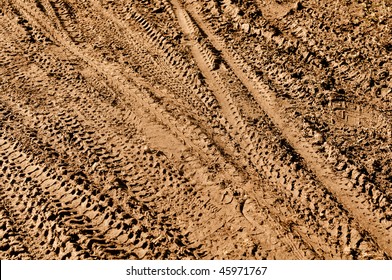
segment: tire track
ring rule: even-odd
[[[234,102],[229,95],[220,90],[220,88],[226,88],[230,93],[231,86],[223,82],[219,76],[219,71],[211,71],[214,67],[211,57],[205,49],[206,47],[194,42],[192,51],[196,60],[199,60],[202,65],[199,67],[205,71],[203,71],[208,80],[210,78],[210,84],[216,83],[220,85],[220,87],[215,87],[214,91],[225,97],[217,98],[222,102],[221,107],[224,108],[230,108],[229,112],[225,112],[228,116],[236,117],[231,121],[236,123],[237,127],[239,127],[238,133],[251,135],[251,138],[243,137],[241,142],[250,141],[244,149],[250,156],[249,161],[253,163],[257,170],[259,165],[263,161],[260,154],[267,149],[264,147],[258,150],[260,142],[265,141],[259,138],[257,141],[259,132],[248,127],[246,123],[239,121],[243,118],[234,104],[238,104],[238,102]],[[279,167],[279,162],[276,158],[271,162],[267,163],[266,167],[272,166],[272,170],[277,170],[270,173],[269,170],[264,171],[270,174],[270,180],[276,180],[277,184],[282,184],[284,188],[288,188],[284,185],[290,185],[289,181],[297,175],[291,174],[285,174],[285,169],[273,167],[276,163]],[[200,33],[190,18],[186,13],[180,10],[179,6],[176,6],[178,16],[180,21],[180,25],[182,25],[186,33],[192,34],[192,36],[196,37],[196,41]],[[311,197],[314,196],[313,191],[308,190],[302,194],[301,202],[307,196]],[[313,199],[310,199],[311,206],[322,209],[326,206],[316,205],[321,202],[317,202]],[[337,232],[330,231],[331,225],[327,223],[326,227],[330,234],[337,236]],[[316,186],[318,182],[304,182],[306,187],[307,183],[311,183]],[[313,241],[313,243],[322,243],[326,241]],[[336,223],[336,229],[341,223],[340,221]],[[300,187],[300,197],[302,190],[306,188]],[[277,178],[284,177],[283,181]],[[321,197],[330,196],[325,194]],[[282,167],[286,164],[282,162]],[[294,180],[292,184],[294,185],[296,180]],[[233,78],[229,80],[233,82]],[[255,140],[253,144],[251,140]],[[209,60],[209,67],[207,66]],[[292,192],[295,189],[291,189]],[[336,202],[332,202],[333,205]],[[307,195],[305,194],[310,191]],[[205,59],[207,62],[204,62]],[[354,229],[353,234],[354,236]]]
[[[140,209],[141,213],[136,214],[144,221],[147,209],[153,211],[150,206],[142,202],[142,196],[136,196],[136,201],[133,197],[133,192],[117,193],[113,190],[120,188],[124,182],[119,179],[109,179],[109,186],[105,181],[97,182],[91,182],[88,177],[95,174],[90,172],[86,174],[83,167],[72,166],[72,163],[68,160],[66,166],[60,166],[56,170],[61,170],[62,174],[58,176],[64,176],[69,179],[57,184],[49,192],[55,201],[59,201],[75,212],[72,218],[66,221],[66,225],[71,228],[76,227],[80,225],[82,234],[78,235],[77,239],[83,240],[84,245],[90,250],[96,251],[100,258],[111,258],[115,255],[121,258],[132,256],[139,258],[146,257],[139,254],[146,253],[145,247],[150,244],[144,240],[146,233],[140,241],[140,234],[143,232],[148,233],[152,223],[147,221],[150,226],[148,227],[140,225],[140,231],[136,228],[131,235],[126,233],[127,229],[137,227],[138,222],[132,217],[126,218],[121,216],[135,212],[133,208]],[[100,185],[107,186],[100,195]],[[119,239],[122,243],[113,243],[113,238]],[[130,255],[125,252],[121,253],[122,251],[131,249]],[[125,197],[120,202],[116,197]],[[147,240],[152,238],[150,234],[147,234]],[[49,186],[53,186],[53,180],[49,180],[51,182]],[[162,236],[170,234],[170,230]],[[43,156],[42,161],[48,157]],[[124,209],[130,210],[124,213]],[[134,179],[133,184],[137,183]],[[96,178],[99,176],[92,176]]]
[[[30,251],[26,246],[25,242],[26,234],[21,233],[21,231],[16,227],[12,217],[6,207],[4,202],[4,198],[3,196],[0,205],[0,215],[1,219],[0,230],[0,235],[1,239],[0,246],[0,259],[32,259]]]
[[[226,49],[223,42],[213,34],[193,10],[191,13],[208,36],[211,42],[221,51],[222,55],[239,78],[249,90],[262,108],[266,111],[273,121],[280,129],[283,135],[295,149],[306,161],[308,166],[312,166],[313,171],[321,182],[330,189],[333,193],[355,217],[362,227],[371,233],[381,247],[390,255],[390,249],[391,236],[385,234],[388,230],[389,224],[380,224],[377,218],[374,217],[371,204],[365,199],[353,199],[353,192],[357,192],[356,197],[362,196],[361,192],[349,187],[349,180],[343,178],[337,174],[326,164],[326,160],[320,156],[315,148],[302,138],[300,133],[296,129],[299,125],[292,124],[294,120],[289,121],[283,113],[283,110],[277,108],[287,108],[288,106],[280,100],[279,105],[271,91],[259,81],[254,79],[255,74],[251,72],[251,78],[244,72],[243,67],[249,67],[234,52]],[[332,175],[335,179],[333,182],[330,179]],[[366,223],[364,223],[364,217],[366,217]],[[255,81],[257,86],[254,86]]]
[[[388,258],[389,252],[384,253],[388,236],[380,240],[380,233],[388,228],[388,196],[370,178],[336,147],[317,138],[317,124],[310,123],[305,129],[302,122],[307,116],[301,116],[288,123],[287,113],[294,103],[284,102],[280,95],[283,82],[290,73],[273,58],[267,67],[277,69],[275,78],[269,71],[260,76],[252,62],[237,53],[229,34],[224,40],[210,29],[215,19],[209,19],[208,24],[190,8],[184,9],[174,1],[155,2],[148,6],[138,3],[102,1],[16,1],[7,1],[0,23],[2,27],[0,82],[2,111],[1,120],[4,141],[16,145],[5,148],[4,191],[7,199],[2,213],[9,217],[17,231],[26,232],[33,227],[35,235],[24,248],[10,257],[11,247],[7,248],[6,258],[75,259],[87,258],[102,259],[122,258],[141,259],[222,259],[274,259],[377,259]],[[258,30],[233,14],[235,28],[258,33],[271,41],[262,46],[289,49],[293,41],[279,34],[264,32],[274,26],[262,21]],[[349,199],[368,201],[363,213],[375,210],[375,220],[367,227],[360,226],[350,206]],[[347,199],[333,191],[346,186]],[[32,217],[27,217],[26,209],[38,208]],[[302,135],[305,130],[313,134],[313,141]],[[327,178],[325,174],[346,180],[341,182]],[[306,46],[299,51],[300,56],[306,56]],[[373,229],[381,220],[385,228]],[[244,39],[244,51],[252,44]],[[312,66],[303,70],[307,73],[314,71]],[[34,246],[34,242],[42,242],[42,247]],[[297,80],[290,87],[302,85]],[[47,217],[46,208],[54,214]],[[224,9],[218,5],[216,14]],[[350,195],[354,189],[358,197]]]
[[[385,145],[384,135],[389,135],[391,130],[384,112],[380,109],[385,103],[374,105],[375,100],[368,101],[357,98],[363,93],[355,93],[354,87],[358,89],[358,85],[352,84],[354,75],[350,75],[351,84],[349,86],[344,82],[345,78],[341,77],[348,69],[358,67],[353,65],[352,59],[345,56],[345,52],[350,50],[350,42],[344,43],[345,47],[338,55],[328,50],[335,49],[334,41],[329,41],[325,43],[318,43],[310,36],[319,33],[303,27],[303,23],[298,23],[297,17],[315,13],[314,8],[297,8],[280,21],[267,22],[261,15],[256,22],[251,20],[249,24],[232,15],[239,36],[227,36],[221,33],[234,46],[241,44],[242,59],[254,67],[254,71],[269,83],[270,90],[276,91],[279,98],[287,99],[293,108],[290,112],[301,118],[305,125],[307,137],[323,136],[329,147],[337,144],[333,142],[343,136],[351,143],[349,147],[333,147],[339,154],[348,153],[351,161],[357,162],[357,168],[363,169],[362,173],[371,173],[373,168],[363,159],[370,157],[377,158],[378,149],[372,149],[373,146]],[[389,182],[378,175],[373,181],[377,182],[377,188],[387,194]],[[386,84],[381,81],[388,76],[384,70],[374,70],[383,73],[374,86],[368,86],[374,90],[379,84],[386,90]],[[363,144],[366,141],[379,143],[367,147],[364,152]],[[248,24],[253,27],[249,30],[244,30],[240,26]],[[222,24],[215,21],[210,21],[216,29]],[[338,69],[341,62],[344,66],[343,73]],[[362,78],[357,80],[365,85],[369,84]],[[385,69],[385,62],[380,61],[379,66]],[[347,163],[347,159],[336,158],[335,163],[343,160]],[[321,24],[325,29],[329,29],[329,25]],[[289,26],[280,23],[289,21]],[[338,61],[330,58],[337,56]],[[370,130],[372,136],[366,136]],[[359,78],[365,74],[358,73]],[[369,72],[363,69],[359,72]],[[252,34],[256,39],[247,35]],[[361,91],[368,90],[363,87]],[[356,142],[361,138],[361,143]],[[320,147],[321,152],[325,147]],[[377,80],[372,74],[373,80]],[[349,135],[347,129],[351,130]]]

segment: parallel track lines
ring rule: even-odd
[[[0,17],[1,32],[0,77],[0,163],[1,196],[5,198],[0,210],[6,222],[1,224],[0,231],[8,239],[1,244],[4,258],[77,259],[89,258],[96,259],[129,258],[133,259],[268,258],[298,259],[387,258],[391,256],[391,224],[388,218],[389,196],[384,197],[380,186],[369,182],[369,178],[329,143],[313,142],[304,136],[303,116],[291,118],[288,113],[300,100],[285,101],[279,94],[286,91],[282,86],[301,86],[300,80],[284,81],[290,73],[276,56],[260,63],[268,73],[255,72],[259,61],[250,61],[255,54],[247,52],[252,40],[244,40],[244,46],[233,46],[232,32],[222,36],[211,30],[228,19],[207,18],[195,11],[195,3],[183,5],[178,0],[154,2],[147,6],[121,1],[41,1],[13,0],[6,3],[4,16]],[[227,2],[214,3],[214,13],[226,13],[242,34],[249,32],[267,40],[256,52],[269,54],[276,48],[287,50],[287,57],[296,58],[288,49],[300,45],[299,56],[307,56],[302,43],[281,35],[266,19],[252,27],[235,13],[228,15],[238,5]],[[23,245],[19,242],[29,229],[34,233]],[[346,177],[332,169],[346,170]],[[310,65],[304,72],[315,71]],[[8,238],[16,235],[16,242]]]
[[[222,55],[226,61],[239,78],[254,96],[258,103],[269,116],[281,131],[283,135],[300,155],[304,158],[307,164],[317,176],[320,181],[333,192],[333,193],[352,214],[363,228],[369,231],[381,247],[388,255],[392,255],[391,247],[392,235],[387,229],[388,225],[384,226],[378,223],[371,210],[372,208],[368,201],[357,200],[353,198],[353,191],[358,193],[360,197],[360,192],[354,189],[348,188],[349,181],[339,176],[326,164],[326,160],[320,156],[315,148],[302,138],[301,133],[296,129],[300,126],[294,122],[297,120],[289,119],[284,113],[284,109],[290,106],[280,99],[278,104],[275,96],[264,83],[252,81],[249,77],[243,70],[246,64],[237,60],[234,51],[230,51],[225,47],[223,42],[212,32],[197,13],[191,10],[191,13],[216,48],[221,51]],[[336,178],[331,181],[331,177]],[[366,222],[363,221],[366,216]]]

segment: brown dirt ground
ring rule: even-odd
[[[261,0],[248,1],[236,0],[139,0],[0,0],[0,259],[358,259],[390,259],[392,255],[392,31],[392,1],[326,0],[283,1]]]

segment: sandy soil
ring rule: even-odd
[[[392,1],[325,0],[284,1],[182,0],[0,0],[0,259],[390,259],[392,255],[392,63]]]

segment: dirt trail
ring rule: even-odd
[[[390,259],[392,215],[389,171],[391,143],[387,114],[390,103],[385,94],[390,87],[390,77],[383,69],[389,66],[390,55],[383,50],[386,61],[377,63],[382,70],[368,84],[383,100],[384,112],[379,112],[370,106],[379,100],[364,101],[360,94],[348,90],[360,86],[353,81],[340,79],[331,69],[341,62],[357,73],[359,66],[333,52],[337,38],[328,35],[322,44],[317,29],[304,29],[298,19],[307,19],[309,12],[324,14],[312,0],[296,5],[254,1],[236,4],[231,1],[183,1],[152,0],[147,4],[129,1],[84,0],[80,1],[8,0],[0,3],[0,237],[0,258],[5,259]],[[384,155],[382,159],[373,147],[382,137]],[[263,11],[273,11],[274,17],[263,17]],[[318,83],[312,77],[323,80],[317,90],[311,87]],[[326,4],[325,13],[338,13]],[[368,116],[378,119],[373,129]],[[325,43],[331,50],[318,50]],[[319,16],[312,19],[318,23],[325,17]],[[354,102],[365,104],[363,108],[355,107]],[[357,122],[363,123],[363,130],[356,126]],[[349,117],[334,120],[335,115]],[[313,42],[304,39],[311,34]],[[382,13],[373,7],[375,15]]]
[[[265,84],[250,79],[248,75],[243,71],[243,67],[247,67],[247,65],[239,65],[235,58],[219,39],[211,32],[194,10],[192,14],[197,21],[212,43],[219,51],[238,77],[253,95],[255,99],[261,107],[268,115],[282,133],[283,137],[287,139],[290,144],[304,159],[307,166],[309,166],[317,177],[339,200],[354,216],[364,229],[368,230],[376,239],[378,243],[388,254],[392,254],[391,248],[392,240],[391,224],[387,224],[381,225],[373,214],[371,205],[365,200],[358,198],[361,192],[357,191],[357,195],[353,195],[353,190],[349,188],[350,180],[342,177],[332,170],[331,166],[327,163],[327,159],[318,153],[317,147],[302,137],[302,133],[298,129],[301,125],[297,120],[289,117],[286,112],[292,105],[282,100],[278,100],[273,92],[271,92]]]

